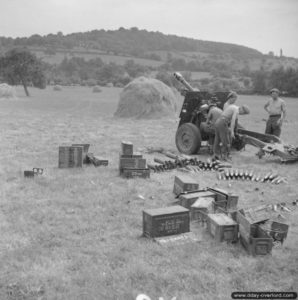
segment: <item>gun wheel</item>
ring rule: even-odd
[[[198,153],[196,152],[200,149],[201,143],[201,135],[199,130],[197,126],[191,123],[185,123],[179,127],[176,133],[176,137],[175,140],[177,148],[181,153],[188,154],[188,155]]]

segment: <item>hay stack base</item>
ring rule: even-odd
[[[158,118],[166,116],[171,117],[175,117],[176,107],[176,97],[172,89],[160,81],[152,78],[139,77],[127,85],[120,94],[120,98],[117,110],[113,116],[125,118]]]
[[[16,91],[15,91],[14,87],[11,86],[5,83],[1,83],[3,84],[0,84],[0,99],[17,99],[16,95]]]
[[[102,92],[101,88],[100,87],[96,85],[96,86],[93,87],[92,92],[94,93],[98,93]]]

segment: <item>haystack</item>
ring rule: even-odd
[[[95,87],[94,85],[92,92],[94,93],[98,93],[102,92],[102,91],[100,87],[96,85]]]
[[[53,88],[54,91],[62,91],[62,87],[59,85],[55,85]]]
[[[114,115],[117,117],[131,118],[129,117],[140,118],[158,118],[166,116],[174,117],[176,109],[176,97],[172,89],[159,80],[151,78],[139,77],[126,85],[120,95],[120,98],[117,109]]]
[[[0,84],[0,99],[17,99],[15,88],[5,83],[1,83],[3,84]]]

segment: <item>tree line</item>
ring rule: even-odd
[[[240,93],[255,94],[267,94],[270,89],[275,87],[281,90],[284,95],[298,97],[298,69],[281,67],[269,71],[262,67],[256,71],[252,71],[246,67],[240,70],[234,70],[232,64],[209,60],[185,62],[183,59],[168,57],[167,62],[157,68],[136,64],[133,59],[128,59],[124,65],[120,65],[113,63],[105,63],[99,57],[89,60],[79,57],[64,58],[60,64],[56,65],[51,65],[43,62],[28,50],[16,48],[9,51],[0,57],[0,79],[12,85],[22,84],[27,95],[29,95],[28,86],[32,86],[43,88],[48,84],[74,85],[85,85],[90,86],[99,85],[103,86],[111,83],[115,86],[123,87],[133,79],[142,75],[149,76],[154,72],[156,78],[173,87],[181,88],[171,74],[175,71],[183,71],[185,78],[193,85],[203,90],[234,90]],[[211,76],[197,80],[192,80],[191,71],[202,71],[209,72]]]

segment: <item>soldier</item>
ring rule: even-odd
[[[270,90],[271,95],[271,99],[265,104],[264,109],[268,112],[269,116],[266,125],[265,133],[274,135],[278,137],[280,137],[282,124],[285,119],[286,115],[286,106],[285,101],[280,98],[279,97],[280,92],[278,89],[274,88]]]
[[[233,104],[230,104],[218,119],[215,123],[215,137],[213,150],[215,159],[219,159],[221,151],[223,161],[231,159],[230,156],[230,141],[229,134],[232,140],[235,136],[234,135],[235,126],[238,115],[249,114],[249,108],[245,105],[239,107]],[[222,143],[222,152],[220,147],[220,143]]]
[[[223,110],[224,110],[230,105],[235,103],[237,99],[238,96],[236,92],[232,91],[228,94],[227,99],[228,100],[224,103]]]
[[[221,115],[223,111],[214,103],[212,103],[209,105],[209,109],[207,117],[206,122],[202,122],[200,126],[201,131],[207,133],[209,137],[209,145],[211,148],[212,150],[213,146],[215,133],[215,129],[214,127],[215,123],[217,120]]]

